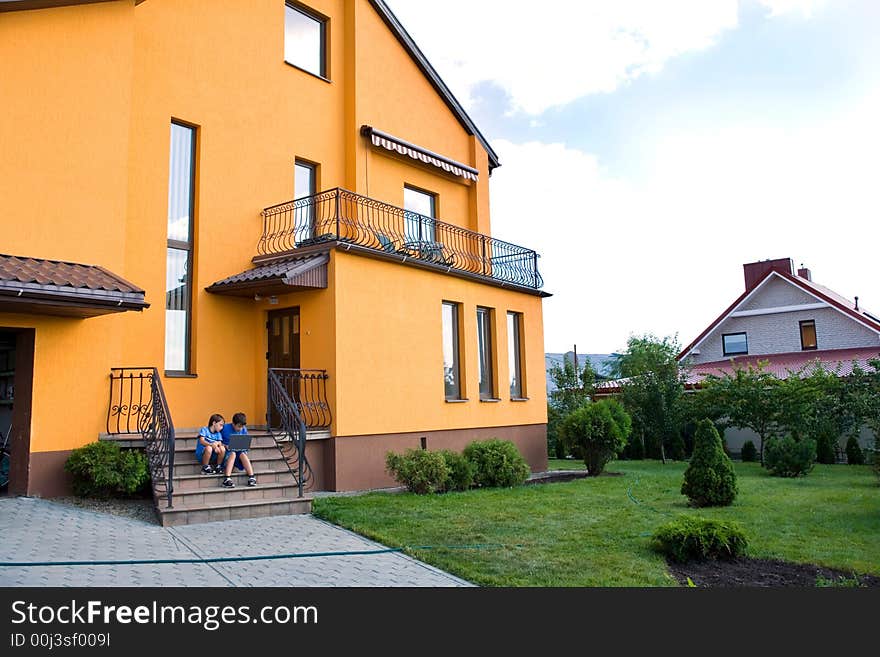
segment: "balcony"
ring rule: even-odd
[[[267,208],[262,212],[263,231],[258,247],[260,257],[291,253],[297,249],[325,242],[343,242],[388,255],[425,264],[448,271],[462,272],[500,282],[539,290],[544,284],[538,269],[538,254],[534,251],[422,215],[336,187],[318,194]]]

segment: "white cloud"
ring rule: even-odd
[[[710,47],[723,31],[737,26],[737,0],[580,0],[546,0],[539,4],[522,0],[451,0],[429,4],[421,0],[389,0],[390,6],[460,100],[467,106],[472,105],[474,86],[487,80],[496,83],[510,94],[513,110],[535,115],[593,93],[609,93],[641,75],[661,70],[667,61],[681,54]]]
[[[880,113],[880,95],[864,98],[854,110],[829,120],[786,129],[767,123],[721,125],[711,132],[669,134],[643,148],[649,174],[641,184],[613,177],[594,156],[559,144],[493,142],[504,164],[492,177],[492,234],[539,251],[547,290],[556,296],[545,302],[545,350],[562,352],[576,342],[580,351],[598,353],[623,348],[629,333],[678,334],[685,345],[743,291],[741,263],[788,256],[812,269],[815,280],[847,296],[860,295],[863,306],[880,312],[880,282],[873,250],[880,234],[880,200],[876,193],[876,153],[880,151],[880,129],[874,117]]]
[[[794,13],[800,13],[804,18],[809,18],[813,15],[815,11],[820,9],[826,4],[826,0],[759,0],[759,2],[770,10],[770,15],[774,17]]]

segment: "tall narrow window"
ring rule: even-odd
[[[429,242],[435,241],[436,195],[408,186],[404,186],[404,208],[406,212],[406,236],[408,241]]]
[[[317,166],[297,159],[295,163],[294,188],[294,200],[300,200],[295,211],[298,215],[296,221],[297,225],[306,227],[307,235],[312,238],[316,236],[315,211],[315,203],[314,199],[308,201],[304,200],[317,195]]]
[[[326,18],[289,3],[285,6],[285,23],[284,58],[286,62],[315,75],[327,78],[326,51]]]
[[[178,123],[171,123],[168,208],[166,278],[165,370],[169,372],[190,373],[191,316],[193,243],[193,216],[195,144],[195,129]]]
[[[443,302],[442,307],[443,366],[443,371],[445,390],[445,396],[447,400],[457,400],[462,398],[462,393],[460,377],[460,347],[459,324],[459,305],[451,302]]]
[[[818,348],[815,321],[813,320],[806,320],[804,321],[800,321],[800,329],[802,350],[814,350]]]
[[[508,343],[508,353],[510,380],[510,395],[511,399],[520,399],[524,398],[524,389],[522,377],[522,347],[521,334],[522,314],[510,312],[507,315]]]
[[[480,399],[495,399],[495,385],[493,365],[492,324],[491,309],[477,307],[477,330],[478,340],[479,384]]]

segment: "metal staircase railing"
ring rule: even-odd
[[[280,376],[270,367],[268,373],[266,424],[298,487],[299,498],[303,496],[303,490],[313,479],[313,473],[305,453],[306,446],[307,426],[296,404],[284,385]],[[278,427],[272,427],[273,412],[279,418]]]

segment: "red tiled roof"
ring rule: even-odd
[[[722,376],[726,374],[732,374],[736,368],[744,368],[757,365],[759,361],[767,361],[763,370],[780,379],[785,379],[793,373],[801,371],[809,372],[816,366],[844,377],[852,374],[855,365],[868,370],[872,369],[867,361],[880,358],[880,346],[819,351],[804,351],[765,355],[747,355],[690,366],[685,384],[687,388],[699,387],[708,375]],[[596,387],[599,394],[613,394],[619,392],[623,379],[603,382]]]
[[[0,282],[9,282],[66,288],[73,288],[143,295],[144,291],[118,276],[100,266],[0,254]]]

